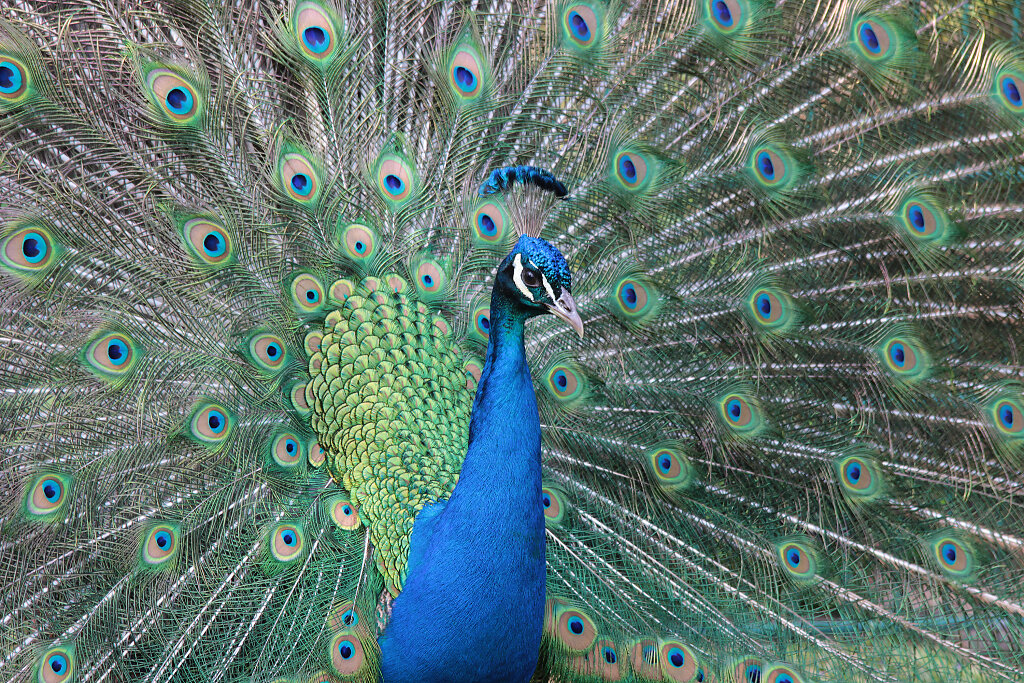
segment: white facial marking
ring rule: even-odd
[[[541,273],[542,283],[549,296],[550,300],[557,303],[557,300],[553,290],[546,277],[543,273]]]
[[[524,269],[521,258],[521,254],[517,253],[513,263],[514,268],[513,279],[514,283],[521,293],[529,299],[529,300],[534,301],[534,297],[532,293],[525,285],[522,280],[522,273]]]

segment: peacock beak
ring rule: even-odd
[[[582,339],[584,335],[584,329],[582,321],[577,310],[575,302],[568,291],[563,290],[562,294],[555,300],[554,304],[545,304],[550,312],[555,316],[567,322],[578,335]]]

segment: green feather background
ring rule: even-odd
[[[539,232],[569,258],[586,339],[550,318],[531,323],[526,337],[543,429],[549,603],[538,681],[718,681],[723,683],[1017,681],[1024,678],[1024,10],[1020,0],[945,2],[677,0],[413,2],[13,2],[0,11],[0,679],[23,681],[373,681],[389,597],[401,590],[412,522],[424,504],[447,497],[458,480],[473,393],[484,363],[492,270],[522,232]],[[551,170],[570,190],[565,202],[527,187],[482,198],[476,190],[492,169],[519,163]]]

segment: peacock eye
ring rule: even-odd
[[[540,286],[542,281],[541,276],[537,271],[530,269],[524,269],[522,273],[522,280],[525,286],[532,288]]]

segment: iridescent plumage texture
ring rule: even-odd
[[[924,683],[1021,681],[1024,677],[1024,10],[1022,1],[576,0],[383,1],[9,0],[0,18],[0,680],[306,682],[435,680]]]

